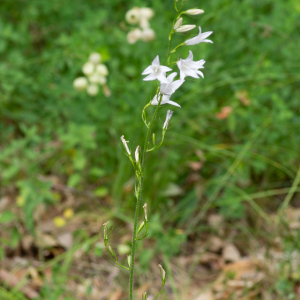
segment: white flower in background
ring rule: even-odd
[[[179,18],[174,25],[173,29],[175,30],[179,28],[182,24],[183,18]]]
[[[97,73],[92,74],[89,78],[89,81],[92,83],[97,84],[104,85],[107,81],[106,77],[103,76]]]
[[[139,25],[142,29],[145,29],[150,27],[150,24],[148,20],[144,18],[140,20]]]
[[[181,32],[180,33],[189,31],[195,28],[197,26],[195,25],[183,25],[178,28],[174,30],[177,32]]]
[[[172,69],[168,67],[164,66],[161,66],[159,61],[159,57],[158,54],[154,60],[153,60],[152,64],[143,71],[142,75],[149,75],[142,80],[147,81],[149,81],[157,79],[162,83],[168,83],[167,79],[166,78],[166,72],[171,71]]]
[[[127,33],[127,40],[129,44],[133,44],[137,42],[138,40],[142,40],[145,42],[149,42],[155,39],[155,33],[150,27],[150,25],[149,20],[154,16],[154,12],[151,8],[143,7],[142,8],[134,7],[133,9],[129,10],[126,14],[125,18],[128,23],[134,25],[134,24],[138,24],[139,28],[136,28]]]
[[[162,99],[160,105],[168,104],[173,105],[178,107],[182,107],[179,104],[171,100],[170,99],[170,95],[162,95]],[[160,99],[161,95],[159,93],[159,96],[155,95],[151,102],[151,105],[155,105],[154,106],[158,105],[158,103]]]
[[[133,44],[137,42],[142,36],[142,31],[138,28],[137,28],[133,30],[129,32],[128,32],[127,36],[127,40],[129,44]]]
[[[154,13],[153,9],[145,7],[141,7],[143,8],[140,8],[140,14],[141,18],[147,19],[147,20],[151,19],[154,15]]]
[[[82,68],[83,73],[88,76],[92,74],[93,74],[95,68],[93,63],[89,62],[88,62],[84,64]]]
[[[135,158],[136,162],[139,162],[139,150],[140,146],[137,146],[135,153]]]
[[[121,138],[121,140],[125,148],[127,153],[129,154],[127,155],[131,155],[131,153],[128,147],[127,143],[129,143],[129,141],[126,141],[124,137],[124,135],[122,135]]]
[[[88,82],[86,78],[84,77],[79,77],[75,79],[73,83],[74,88],[79,91],[85,90],[88,84]]]
[[[99,63],[100,63],[101,59],[101,55],[99,53],[95,52],[93,53],[91,53],[89,57],[89,61],[96,65]]]
[[[147,28],[143,30],[142,33],[142,40],[146,42],[148,42],[154,40],[156,35],[155,34],[154,30],[150,28]]]
[[[140,10],[138,7],[134,7],[134,8],[130,10],[126,13],[125,18],[128,23],[133,25],[138,23],[140,19],[141,15]]]
[[[162,83],[160,87],[160,93],[162,94],[166,94],[171,95],[183,84],[184,80],[179,80],[173,81],[176,76],[177,76],[177,72],[173,72],[165,79],[167,79],[167,83]]]
[[[89,61],[83,65],[82,70],[86,77],[80,77],[74,80],[73,85],[76,90],[82,90],[86,89],[88,95],[92,96],[96,96],[99,92],[99,88],[98,84],[102,86],[104,95],[108,98],[111,94],[111,92],[106,84],[107,80],[106,76],[109,74],[107,67],[103,64],[100,64],[101,59],[101,55],[96,52],[89,54]]]
[[[94,84],[92,84],[87,87],[87,91],[88,95],[92,96],[96,96],[98,94],[99,90],[99,89],[98,85]]]
[[[195,78],[199,78],[199,75],[204,78],[204,76],[202,72],[197,69],[202,68],[200,69],[204,68],[204,66],[205,60],[193,61],[193,55],[192,51],[189,51],[189,55],[188,55],[187,59],[180,59],[177,63],[177,65],[180,70],[180,79],[182,80],[187,76],[189,76]]]
[[[173,111],[169,110],[167,112],[166,119],[163,126],[163,129],[167,129],[168,125],[173,113]]]
[[[98,64],[96,67],[96,71],[99,75],[106,76],[109,74],[107,67],[103,64]]]
[[[190,9],[182,13],[190,15],[196,15],[203,14],[204,12],[204,10],[200,9]]]
[[[213,31],[205,32],[206,33],[201,33],[201,28],[199,25],[199,34],[196,36],[186,41],[185,42],[186,45],[194,45],[198,44],[202,42],[210,43],[214,43],[210,40],[206,39],[208,37],[213,33]]]

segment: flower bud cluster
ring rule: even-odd
[[[145,7],[139,8],[140,7],[135,7],[126,12],[125,18],[128,24],[133,25],[138,25],[139,27],[132,30],[127,34],[127,40],[129,44],[133,44],[137,42],[139,40],[141,40],[145,42],[149,42],[155,39],[155,33],[153,29],[150,26],[149,20],[154,16],[154,11],[150,8]]]
[[[109,72],[106,66],[101,61],[101,55],[96,52],[90,54],[88,62],[83,65],[82,70],[85,76],[78,77],[74,80],[73,85],[76,90],[81,91],[86,90],[88,95],[92,96],[96,96],[99,91],[99,85],[102,86],[104,94],[107,98],[111,93],[109,89],[106,84],[107,82],[107,77]]]

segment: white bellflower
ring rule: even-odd
[[[171,100],[170,99],[170,95],[162,95],[162,99],[160,103],[160,105],[169,104],[179,107],[182,107],[179,104]],[[161,95],[160,94],[157,98],[157,95],[155,95],[151,102],[151,105],[155,105],[154,106],[158,105]],[[159,96],[159,100],[158,98]]]
[[[163,94],[171,95],[182,85],[184,81],[183,80],[179,80],[173,81],[176,76],[177,76],[177,72],[172,72],[167,78],[168,83],[162,83],[160,89],[160,93]]]
[[[149,81],[157,79],[162,83],[168,83],[167,79],[166,78],[166,72],[171,71],[172,69],[168,67],[164,66],[161,66],[159,60],[159,56],[157,55],[150,66],[149,66],[143,71],[142,75],[149,75],[142,80],[147,81]]]
[[[201,33],[201,28],[199,25],[199,34],[196,36],[186,41],[185,42],[186,45],[194,45],[198,44],[202,42],[210,43],[214,43],[210,40],[206,39],[208,37],[214,32],[212,31]]]
[[[193,61],[193,55],[192,51],[189,51],[189,55],[188,55],[187,59],[180,59],[177,63],[177,65],[180,70],[180,79],[182,80],[187,76],[189,76],[195,78],[199,78],[199,75],[204,78],[204,76],[202,72],[197,69],[202,68],[200,69],[204,68],[204,66],[205,60]]]

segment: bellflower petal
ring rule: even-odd
[[[146,68],[142,73],[142,75],[150,75],[143,79],[144,81],[148,81],[157,79],[161,82],[167,83],[166,74],[166,72],[171,71],[172,69],[168,67],[160,65],[159,56],[157,55],[154,60],[153,60],[151,65]]]
[[[180,59],[177,63],[177,65],[180,70],[180,79],[183,80],[184,80],[185,77],[188,76],[195,78],[199,78],[198,74],[199,75],[202,77],[204,77],[202,72],[198,70],[204,68],[204,66],[205,60],[193,61],[193,55],[192,51],[189,51],[189,55],[188,55],[187,59]]]
[[[179,107],[182,107],[177,103],[175,102],[170,100],[170,95],[163,95],[160,105],[169,104]],[[154,106],[158,105],[158,99],[157,95],[155,95],[151,102],[151,105],[155,105]],[[161,96],[160,94],[159,97]]]
[[[211,31],[203,33],[201,33],[201,28],[199,25],[199,34],[196,36],[186,41],[185,42],[186,45],[194,45],[198,44],[202,42],[210,43],[214,43],[210,40],[206,39],[208,37],[214,32]]]

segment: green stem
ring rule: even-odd
[[[131,252],[131,263],[130,270],[129,291],[129,300],[133,300],[133,279],[134,271],[135,255],[136,241],[137,241],[136,237],[138,221],[142,191],[144,178],[145,163],[146,159],[146,155],[148,144],[148,140],[151,133],[151,130],[158,111],[162,99],[162,95],[156,108],[149,126],[148,127],[147,133],[145,141],[144,146],[142,157],[141,176],[140,178],[138,192],[136,205],[135,214],[133,233]]]

